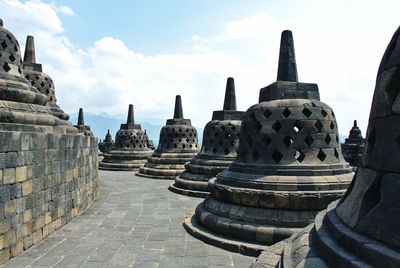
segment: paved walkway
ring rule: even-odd
[[[85,212],[57,231],[51,236],[7,263],[4,267],[130,267],[142,267],[146,268],[159,267],[211,267],[215,268],[236,267],[248,267],[253,262],[252,258],[229,252],[203,243],[187,234],[181,224],[185,214],[191,214],[196,206],[202,199],[188,197],[172,193],[167,189],[171,181],[157,180],[136,177],[130,172],[114,172],[100,171],[101,185],[99,198]]]

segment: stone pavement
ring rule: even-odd
[[[202,199],[193,198],[172,193],[167,189],[171,181],[159,180],[137,177],[131,172],[118,172],[100,171],[100,196],[86,211],[43,241],[7,263],[2,267],[142,267],[146,268],[159,267],[212,267],[216,268],[235,267],[249,267],[254,258],[232,253],[206,244],[190,236],[181,225],[186,214],[190,214]]]

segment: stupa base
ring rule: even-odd
[[[209,194],[209,192],[205,191],[199,191],[191,189],[188,189],[182,188],[176,185],[176,181],[175,183],[171,184],[168,189],[172,192],[179,194],[193,197],[204,198],[208,196]]]
[[[117,171],[137,171],[141,168],[140,167],[144,165],[145,161],[142,161],[144,162],[139,164],[125,163],[113,163],[99,162],[99,168],[100,170]]]
[[[245,242],[240,240],[231,239],[227,239],[227,238],[214,232],[211,232],[207,229],[200,225],[194,217],[186,217],[184,221],[183,225],[187,232],[196,238],[208,244],[219,247],[232,252],[238,253],[249,256],[255,257],[259,256],[262,251],[267,250],[268,246],[260,244],[254,243]]]

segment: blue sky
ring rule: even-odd
[[[212,111],[221,109],[226,78],[232,75],[235,79],[238,109],[245,110],[257,102],[259,89],[275,81],[281,31],[287,29],[293,30],[300,81],[318,83],[322,100],[334,109],[341,134],[347,135],[354,119],[358,120],[365,135],[378,64],[389,41],[399,24],[400,1],[336,0],[260,1],[229,0],[179,1],[127,1],[78,1],[0,0],[0,8],[5,27],[14,33],[23,49],[26,35],[35,35],[38,62],[43,64],[43,70],[54,78],[59,105],[69,113],[76,112],[82,106],[87,112],[118,114],[125,113],[129,103],[134,103],[137,118],[171,118],[173,111],[174,95],[182,94],[185,117],[191,118],[195,125],[203,127],[211,117]]]

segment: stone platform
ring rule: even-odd
[[[79,216],[40,243],[8,262],[2,267],[129,267],[144,267],[148,268],[157,267],[211,267],[216,268],[239,267],[249,267],[255,259],[210,246],[194,238],[186,232],[182,226],[185,215],[191,214],[196,206],[202,199],[193,198],[172,193],[167,189],[170,182],[162,180],[151,180],[134,176],[131,172],[121,172],[99,171],[100,179],[100,193],[98,199],[86,210]]]

